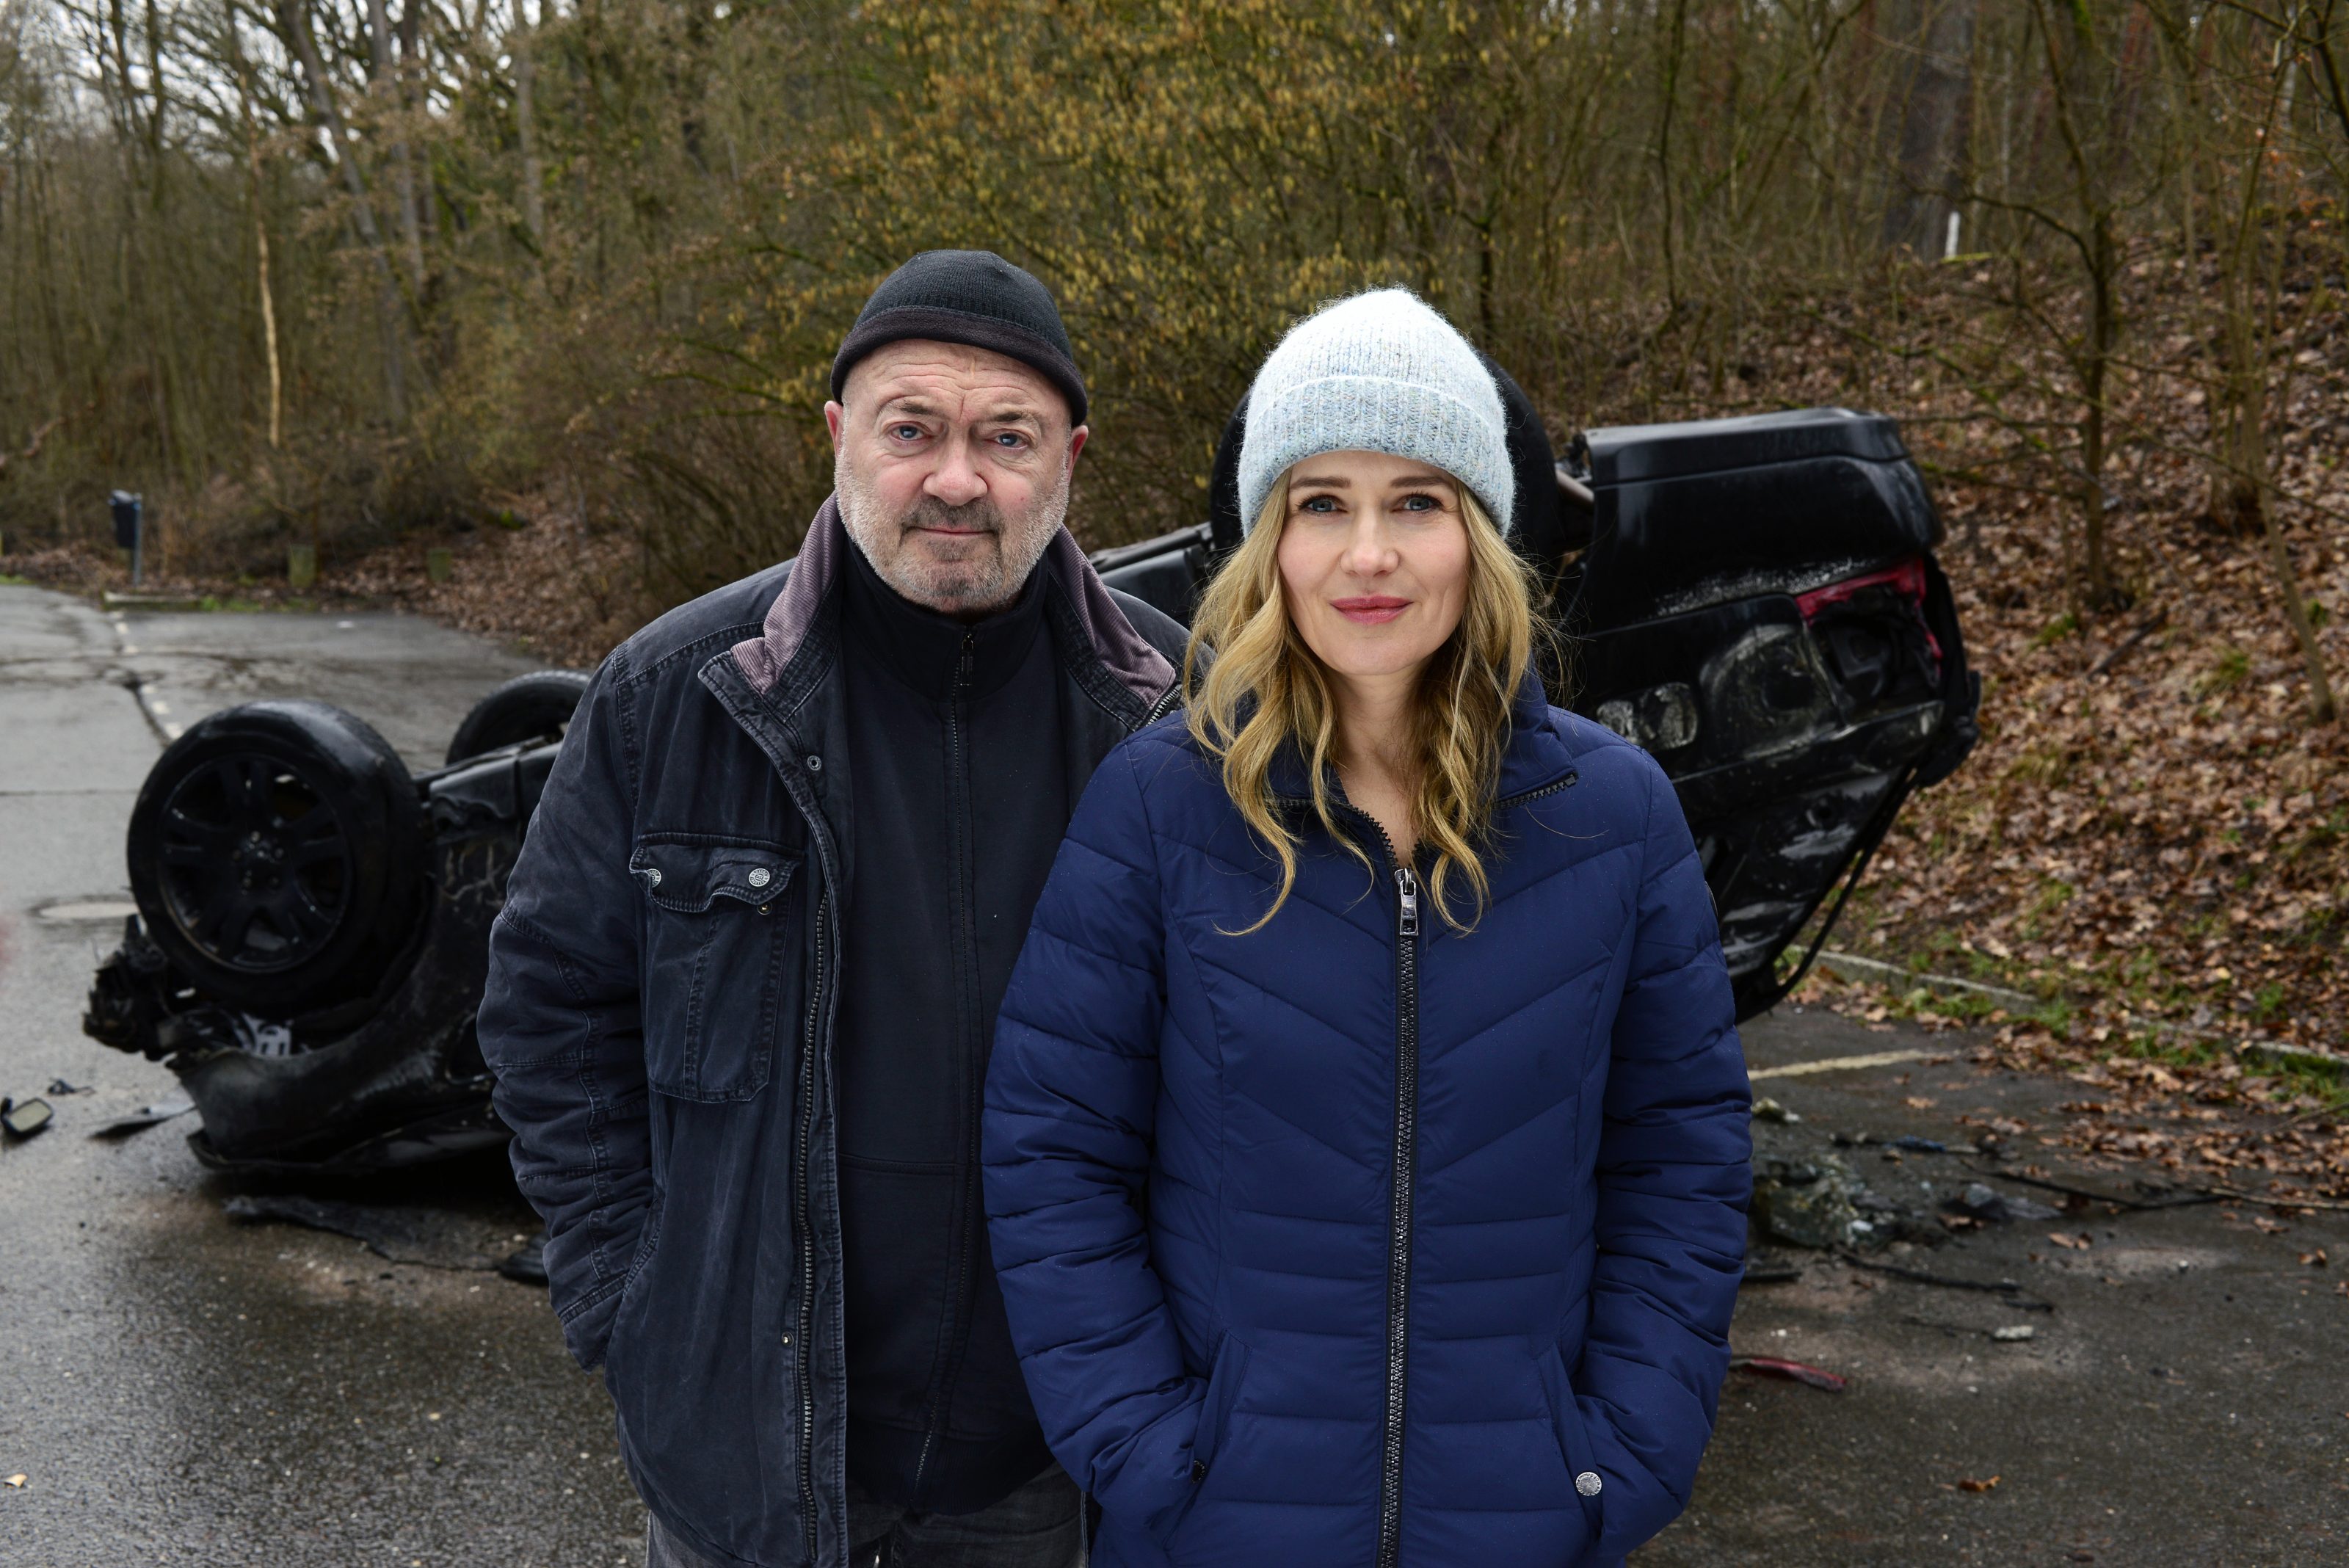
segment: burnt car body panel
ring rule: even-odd
[[[144,916],[129,919],[123,945],[99,967],[83,1028],[103,1044],[171,1061],[204,1125],[190,1140],[201,1161],[216,1168],[317,1170],[360,1174],[436,1160],[504,1143],[509,1133],[489,1106],[491,1082],[473,1029],[486,976],[489,930],[558,747],[540,744],[512,747],[415,779],[430,832],[424,913],[411,943],[372,996],[277,1020],[228,1007],[188,984],[148,933]]]
[[[1979,682],[1968,670],[1951,595],[1932,554],[1940,531],[1926,486],[1890,419],[1837,409],[1587,431],[1558,464],[1525,395],[1499,370],[1519,487],[1520,535],[1568,652],[1557,696],[1651,750],[1673,783],[1703,857],[1742,1020],[1769,1007],[1799,978],[1910,791],[1946,777],[1973,745]],[[524,742],[413,779],[428,833],[423,918],[372,992],[282,1018],[248,1013],[189,982],[142,923],[172,916],[146,903],[95,980],[85,1030],[108,1044],[171,1061],[204,1119],[196,1152],[213,1167],[361,1173],[443,1158],[503,1140],[472,1027],[486,973],[488,933],[557,746]],[[1210,483],[1208,522],[1092,557],[1103,580],[1188,623],[1199,588],[1239,538],[1235,477],[1245,404],[1227,426]],[[490,704],[562,700],[564,677],[512,681],[470,716],[462,733],[524,734],[539,721]],[[1808,926],[1810,952],[1784,973],[1779,960]]]

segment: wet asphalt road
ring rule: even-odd
[[[183,1142],[189,1123],[166,1124],[115,1144],[89,1139],[90,1127],[171,1094],[170,1072],[82,1037],[78,1020],[91,969],[119,935],[119,915],[59,919],[39,910],[128,900],[121,837],[130,802],[172,726],[229,703],[273,695],[324,696],[370,720],[416,767],[433,764],[469,703],[528,661],[409,617],[134,614],[117,619],[63,596],[0,586],[0,1093],[39,1093],[57,1076],[93,1092],[49,1096],[57,1122],[27,1143],[0,1146],[0,1478],[23,1473],[22,1488],[0,1487],[0,1563],[78,1568],[138,1564],[603,1564],[640,1563],[644,1513],[618,1466],[605,1394],[569,1362],[541,1293],[485,1272],[388,1262],[344,1238],[277,1225],[233,1226],[220,1210],[223,1196],[262,1189],[203,1172]],[[496,1159],[406,1186],[326,1195],[417,1204],[447,1257],[501,1254],[535,1223]]]
[[[1841,1395],[1733,1372],[1690,1511],[1632,1561],[1637,1568],[1927,1564],[2252,1568],[2349,1563],[2349,1214],[2273,1218],[2261,1207],[2226,1204],[2135,1213],[2094,1203],[2054,1220],[2001,1224],[1933,1249],[1893,1250],[1878,1260],[1947,1277],[2015,1282],[2054,1310],[2016,1311],[1995,1294],[1922,1285],[1797,1252],[1799,1281],[1745,1287],[1731,1336],[1735,1353],[1802,1361],[1847,1376]],[[2157,1169],[2089,1169],[2039,1142],[2060,1119],[2054,1107],[2090,1092],[2064,1079],[2007,1073],[1968,1062],[1969,1036],[1784,1008],[1743,1031],[1756,1088],[1806,1119],[1787,1135],[1838,1132],[1971,1144],[1994,1117],[2010,1123],[2011,1168],[2035,1165],[2050,1179],[2095,1192],[2128,1195],[2136,1179],[2177,1179]],[[1964,1168],[1996,1165],[1956,1155],[1888,1155],[1874,1147],[1838,1151],[1878,1196],[1925,1211],[1975,1179],[2007,1196],[2065,1204],[2061,1195]],[[1764,1076],[1778,1065],[1907,1050],[1924,1061],[1785,1077]],[[2032,1339],[2001,1344],[1990,1333],[2024,1324]],[[2064,1249],[2049,1239],[2056,1231],[2089,1245]]]
[[[274,1225],[232,1225],[221,1199],[261,1188],[202,1172],[171,1123],[114,1144],[88,1139],[91,1126],[169,1095],[169,1072],[85,1040],[78,1018],[91,969],[116,939],[119,917],[39,912],[128,899],[120,836],[131,799],[170,730],[221,705],[268,695],[318,695],[360,712],[419,767],[430,765],[471,701],[528,662],[427,622],[393,616],[102,615],[76,599],[0,587],[0,1093],[37,1092],[58,1075],[94,1092],[51,1097],[58,1122],[28,1144],[0,1147],[0,1563],[57,1568],[141,1563],[570,1565],[640,1563],[643,1512],[619,1469],[601,1385],[572,1368],[539,1292],[475,1270],[388,1262],[343,1238]],[[1748,1287],[1733,1334],[1738,1351],[1813,1362],[1850,1376],[1843,1395],[1733,1374],[1691,1512],[1634,1560],[1639,1568],[1741,1564],[2292,1564],[2349,1562],[2349,1215],[2289,1220],[2271,1233],[2251,1209],[2209,1207],[2002,1227],[1901,1262],[1953,1276],[2017,1279],[2057,1310],[2019,1314],[1996,1298],[1871,1275],[1810,1254],[1798,1282]],[[1965,1038],[1785,1010],[1745,1031],[1756,1069],[1907,1048],[1940,1059],[1762,1081],[1812,1129],[1971,1139],[1961,1115],[2041,1123],[2076,1087],[1968,1065]],[[496,1160],[398,1186],[319,1192],[411,1208],[445,1260],[496,1256],[532,1225]],[[1869,1148],[1855,1163],[1883,1195],[1922,1205],[1966,1177],[1944,1156],[1888,1161]],[[2082,1172],[2023,1134],[2015,1142],[2056,1176],[2124,1192],[2128,1173]],[[1994,1343],[1987,1331],[2026,1321],[2030,1342]],[[2052,1246],[2050,1229],[2091,1235],[2085,1251]]]

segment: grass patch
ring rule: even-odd
[[[2049,786],[2060,784],[2068,778],[2072,764],[2070,754],[2062,745],[2045,742],[2024,751],[2009,765],[2007,776],[2012,779]]]
[[[2074,612],[2066,611],[2046,623],[2033,638],[2033,647],[2045,648],[2075,635],[2079,629],[2078,618]]]
[[[2192,688],[2197,697],[2205,697],[2233,689],[2248,679],[2251,668],[2249,652],[2239,647],[2230,645],[2222,649],[2210,666],[2196,678]]]
[[[208,594],[197,600],[197,608],[207,613],[254,614],[278,612],[311,612],[318,608],[316,601],[305,598],[258,600],[233,595],[225,597]]]

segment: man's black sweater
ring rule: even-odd
[[[1050,1462],[1009,1335],[987,1240],[978,1158],[980,1098],[997,1011],[1072,807],[1061,752],[1064,722],[1039,574],[1009,609],[973,625],[939,616],[903,600],[852,547],[841,609],[853,814],[837,1048],[850,1479],[885,1502],[953,1514],[989,1507]]]

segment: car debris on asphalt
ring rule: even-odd
[[[277,1221],[351,1238],[378,1256],[393,1262],[458,1272],[492,1272],[498,1268],[497,1261],[432,1224],[435,1212],[290,1194],[234,1195],[223,1200],[222,1210],[232,1220],[246,1223]]]
[[[54,1112],[47,1101],[37,1098],[16,1099],[0,1096],[0,1128],[10,1139],[21,1141],[31,1137],[47,1128],[52,1123]]]
[[[1733,1356],[1730,1364],[1732,1370],[1797,1383],[1830,1393],[1841,1393],[1847,1389],[1847,1378],[1805,1363],[1775,1357]]]
[[[1986,1224],[2023,1220],[2033,1220],[2060,1219],[2063,1210],[2028,1199],[1998,1193],[1984,1183],[1978,1181],[1968,1184],[1961,1192],[1943,1201],[1943,1208],[1948,1213]]]
[[[113,1118],[94,1128],[88,1136],[98,1139],[119,1139],[191,1112],[194,1108],[192,1101],[182,1095],[154,1103],[135,1112]]]

